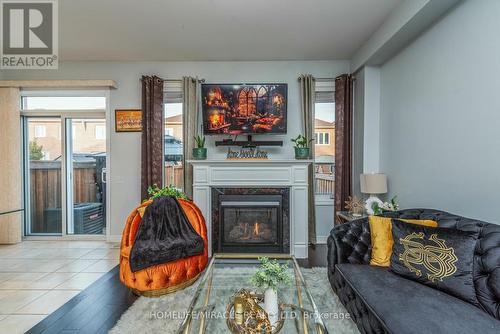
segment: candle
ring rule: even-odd
[[[244,320],[244,308],[243,301],[241,297],[235,297],[234,304],[234,316],[236,324],[240,325],[243,324]]]

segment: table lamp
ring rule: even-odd
[[[373,173],[369,174],[360,174],[360,183],[361,193],[369,194],[369,198],[365,202],[365,207],[368,214],[374,214],[373,206],[376,202],[380,206],[383,202],[375,195],[387,193],[387,177],[385,174],[377,173]]]

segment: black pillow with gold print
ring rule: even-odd
[[[469,232],[446,228],[435,228],[405,223],[396,219],[392,219],[392,230],[394,242],[390,268],[394,273],[419,282],[448,293],[475,305],[478,305],[473,279],[474,252],[479,232]]]

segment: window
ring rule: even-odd
[[[335,112],[334,89],[334,80],[322,81],[318,80],[316,83],[315,101],[315,143],[314,147],[315,151],[315,191],[317,201],[329,201],[333,198],[335,177],[334,176],[335,147],[334,143],[335,133]]]
[[[330,140],[329,133],[327,132],[316,132],[315,135],[315,144],[318,145],[328,145],[330,144]]]
[[[106,109],[106,97],[102,96],[24,96],[21,101],[23,110],[90,110],[97,109],[102,110]]]
[[[95,128],[95,138],[99,140],[105,140],[106,138],[106,127],[103,125],[96,125]]]
[[[184,160],[183,149],[183,88],[181,80],[168,80],[164,82],[164,175],[163,182],[165,187],[171,185],[179,189],[183,190],[184,186],[184,169],[183,160]]]
[[[35,138],[45,138],[46,136],[46,126],[44,125],[35,125],[35,132],[34,134]]]
[[[164,146],[164,164],[165,168],[164,173],[164,182],[165,186],[172,185],[179,189],[183,189],[184,183],[183,148],[183,130],[182,115],[183,103],[167,103],[164,104],[165,114],[165,124],[164,131],[165,135]]]

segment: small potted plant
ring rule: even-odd
[[[251,279],[251,283],[257,288],[265,290],[264,297],[264,309],[267,313],[272,326],[277,323],[279,319],[279,311],[277,291],[279,285],[289,285],[292,280],[291,276],[287,273],[288,268],[288,263],[283,264],[279,264],[277,260],[271,260],[265,256],[258,259],[261,263],[261,266]]]
[[[192,149],[193,159],[198,160],[205,160],[207,157],[207,149],[203,146],[205,146],[205,137],[203,136],[198,135],[194,137],[196,145],[196,147]]]
[[[309,141],[305,136],[301,135],[298,135],[297,137],[291,140],[295,145],[295,158],[298,159],[308,159],[310,156],[310,152],[309,143],[313,141],[313,139],[309,139]]]

